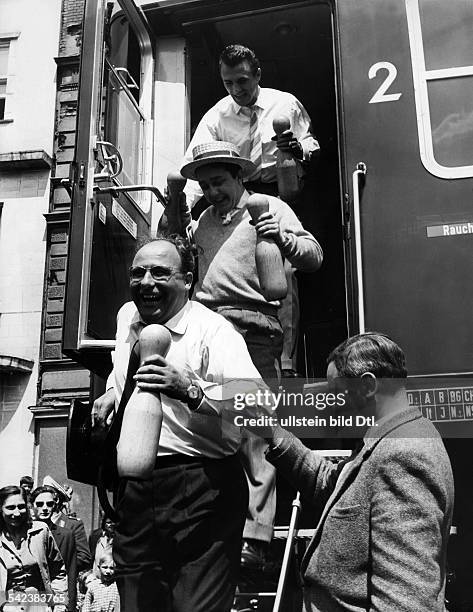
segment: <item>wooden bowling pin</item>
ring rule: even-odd
[[[299,179],[297,169],[297,163],[292,154],[281,150],[277,149],[276,156],[276,167],[278,188],[278,192],[281,199],[288,203],[293,203],[299,193]],[[277,136],[283,132],[290,129],[290,122],[288,118],[284,116],[278,116],[273,121],[273,128]]]
[[[170,199],[170,203],[166,208],[166,213],[171,231],[182,234],[190,221],[190,215],[183,190],[187,181],[178,171],[168,173],[167,178],[167,182]]]
[[[151,476],[156,460],[162,421],[162,411],[160,394],[143,390],[136,387],[125,408],[121,430],[117,448],[117,465],[119,476],[124,477],[146,479]],[[159,354],[165,357],[171,344],[171,335],[168,329],[161,325],[152,324],[145,327],[142,331],[139,338],[140,362],[151,355]]]
[[[271,301],[283,299],[287,294],[287,283],[284,268],[283,259],[280,251],[274,240],[257,235],[255,254],[256,267],[262,292],[266,300]],[[269,211],[269,203],[268,199],[265,195],[257,194],[251,194],[247,202],[247,207],[253,221],[256,223],[262,214]]]

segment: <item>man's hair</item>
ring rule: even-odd
[[[24,490],[19,486],[15,485],[11,485],[0,488],[0,533],[5,531],[6,527],[1,509],[6,501],[10,496],[19,495],[21,496],[26,506],[26,522],[28,525],[31,524],[31,517],[28,508],[28,502],[26,494]]]
[[[241,168],[238,164],[232,163],[220,162],[220,161],[212,163],[210,160],[209,163],[204,167],[217,167],[222,168],[230,173],[233,179],[241,176],[242,172]]]
[[[32,477],[27,475],[21,477],[19,482],[20,486],[24,485],[25,484],[31,486],[29,487],[33,487],[34,483],[34,481]]]
[[[31,493],[31,502],[33,502],[40,494],[44,493],[48,493],[52,494],[54,500],[56,505],[58,504],[59,500],[59,496],[58,492],[54,487],[47,485],[42,485],[35,488]]]
[[[327,364],[334,363],[340,377],[345,378],[361,377],[365,372],[370,372],[378,378],[407,378],[407,372],[404,353],[394,341],[386,335],[378,332],[369,332],[348,338],[332,351],[327,359]]]
[[[189,272],[194,274],[195,270],[196,247],[188,239],[183,237],[178,234],[171,234],[158,231],[155,238],[147,238],[141,241],[135,252],[135,256],[143,247],[156,242],[165,241],[174,245],[181,259],[181,272],[185,274]]]
[[[253,74],[255,75],[260,67],[260,63],[254,52],[249,48],[239,44],[228,45],[221,53],[219,60],[219,65],[220,69],[223,64],[230,67],[234,67],[246,61],[248,62]]]

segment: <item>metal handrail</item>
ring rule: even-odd
[[[144,191],[149,191],[153,193],[163,206],[167,206],[167,202],[165,198],[161,192],[156,186],[143,184],[138,185],[118,186],[108,187],[104,187],[94,186],[93,191],[100,194],[109,194],[113,196],[119,193],[127,192]]]
[[[353,212],[354,226],[355,248],[357,282],[358,296],[358,311],[359,333],[365,333],[365,327],[364,291],[362,256],[361,231],[360,193],[360,182],[366,176],[367,168],[365,162],[359,162],[355,170],[352,175],[353,199]]]

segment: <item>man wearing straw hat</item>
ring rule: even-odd
[[[193,151],[193,160],[182,167],[181,173],[186,178],[198,181],[206,199],[212,205],[203,212],[191,231],[199,252],[198,280],[192,298],[226,317],[244,337],[251,357],[262,377],[271,387],[277,385],[283,341],[283,332],[278,316],[279,302],[268,302],[262,294],[255,262],[256,235],[274,240],[284,257],[294,268],[310,272],[316,271],[322,263],[322,249],[313,236],[305,230],[291,208],[278,198],[268,195],[269,211],[261,216],[254,227],[250,224],[251,218],[246,207],[249,195],[243,182],[244,178],[254,173],[255,167],[251,160],[241,157],[237,146],[227,142],[214,141],[196,146]],[[271,539],[275,510],[275,471],[264,459],[264,443],[256,438],[245,438],[241,455],[249,482],[250,502],[244,533],[244,544],[242,559],[248,566],[256,568],[264,562],[264,549]]]
[[[272,239],[279,248],[283,258],[288,260],[294,268],[308,272],[315,272],[322,263],[322,249],[313,236],[303,228],[299,220],[290,207],[278,198],[268,195],[269,212],[262,214],[254,227],[246,206],[249,196],[242,179],[254,172],[255,165],[249,159],[241,157],[237,146],[229,142],[214,141],[195,146],[193,153],[193,160],[182,167],[181,172],[185,178],[198,181],[204,195],[211,205],[192,226],[192,233],[199,252],[198,280],[194,292],[194,299],[225,316],[244,334],[251,357],[264,379],[278,379],[278,361],[280,357],[282,331],[277,316],[279,303],[266,301],[260,286],[254,256],[257,236]]]

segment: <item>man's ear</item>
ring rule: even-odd
[[[378,382],[375,375],[370,372],[367,372],[361,375],[361,387],[366,398],[372,398],[377,393],[379,386]]]
[[[257,78],[258,84],[261,78],[261,68],[258,68],[256,72],[255,76],[256,80]]]
[[[193,276],[192,272],[187,272],[184,277],[186,289],[189,290],[191,289],[192,284],[193,280]]]

